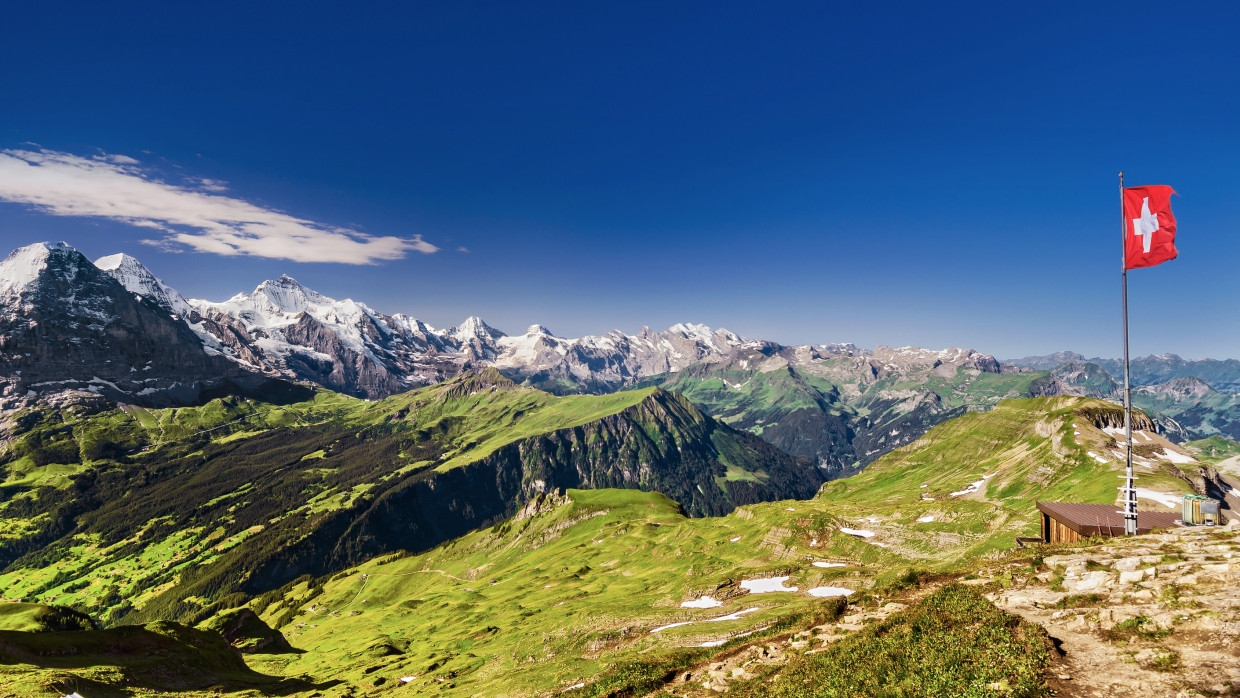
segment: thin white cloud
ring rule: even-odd
[[[469,253],[470,251],[467,247],[463,246],[457,247],[457,251],[461,253]]]
[[[374,236],[345,228],[326,225],[218,194],[227,187],[216,180],[197,179],[182,187],[156,179],[127,156],[104,156],[93,159],[47,150],[0,150],[0,200],[29,205],[51,215],[106,218],[161,232],[163,237],[145,241],[166,248],[186,247],[193,250],[229,256],[246,255],[306,262],[327,262],[363,264],[402,258],[410,251],[432,254],[439,249],[418,235],[410,237]]]

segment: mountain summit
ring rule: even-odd
[[[160,404],[195,400],[202,390],[226,380],[245,380],[245,371],[236,364],[209,353],[187,323],[174,317],[153,297],[135,294],[65,243],[39,243],[16,250],[0,263],[0,409],[17,407],[45,396],[71,391],[83,398],[92,394],[120,400]]]

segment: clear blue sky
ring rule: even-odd
[[[384,312],[404,312],[443,327],[474,313],[512,334],[537,321],[566,336],[694,321],[787,343],[849,341],[864,345],[969,346],[1004,357],[1069,349],[1107,357],[1120,354],[1118,169],[1130,182],[1174,185],[1181,259],[1131,273],[1133,352],[1240,358],[1240,40],[1240,11],[1217,3],[913,3],[362,3],[300,3],[272,3],[19,3],[6,7],[0,54],[0,150],[8,151],[8,202],[0,202],[0,247],[64,239],[93,257],[119,251],[132,253],[185,295],[218,300],[285,272],[327,295],[357,298]],[[267,234],[283,226],[322,237],[299,253]],[[266,221],[253,240],[228,248],[236,207],[239,219]],[[108,217],[107,196],[131,197]],[[149,219],[143,207],[168,196]]]

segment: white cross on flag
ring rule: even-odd
[[[1178,252],[1174,243],[1176,224],[1170,205],[1170,196],[1176,192],[1169,186],[1163,185],[1124,188],[1123,193],[1123,206],[1126,225],[1124,267],[1128,269],[1153,266],[1178,257]]]

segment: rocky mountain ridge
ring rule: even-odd
[[[1136,358],[1131,361],[1132,402],[1135,407],[1149,413],[1168,436],[1178,441],[1200,439],[1220,435],[1235,439],[1240,438],[1240,384],[1232,375],[1232,363],[1240,370],[1240,362],[1211,360],[1186,361],[1177,356],[1168,354]],[[1030,357],[1002,364],[1007,371],[1037,370],[1051,361],[1064,358],[1063,362],[1050,368],[1046,389],[1048,393],[1101,398],[1123,403],[1122,362],[1105,359],[1086,359],[1070,351],[1040,357]]]
[[[961,367],[998,374],[1000,364],[991,356],[967,349],[929,350],[915,347],[862,349],[848,343],[789,347],[698,324],[680,323],[658,332],[645,327],[632,336],[617,330],[602,335],[577,338],[558,337],[543,325],[533,324],[521,335],[508,335],[475,316],[454,327],[439,329],[403,314],[385,315],[353,299],[337,300],[308,289],[287,275],[260,283],[253,291],[219,302],[185,298],[132,257],[120,254],[99,258],[98,268],[115,278],[127,290],[186,325],[200,339],[207,354],[219,354],[246,369],[274,376],[305,381],[371,400],[450,378],[470,367],[491,364],[513,380],[555,393],[610,392],[653,377],[675,374],[692,365],[779,355],[794,362],[806,360],[855,359],[856,369],[871,376],[924,364],[941,376],[950,377]]]
[[[256,386],[267,380],[207,350],[189,325],[169,315],[160,305],[133,293],[65,243],[41,243],[16,250],[0,263],[0,409],[16,408],[47,396],[73,392],[82,400],[102,398],[160,404],[192,403],[203,392],[226,384]]]
[[[1231,393],[1240,392],[1240,359],[1185,359],[1175,354],[1158,354],[1130,358],[1130,379],[1133,386],[1154,385],[1168,382],[1176,378],[1190,377],[1200,379],[1219,391]],[[1123,374],[1123,364],[1121,359],[1094,357],[1089,359],[1078,353],[1066,351],[1051,354],[1003,360],[1002,364],[1007,367],[1034,370],[1054,370],[1066,364],[1093,364],[1103,369],[1122,384]]]

